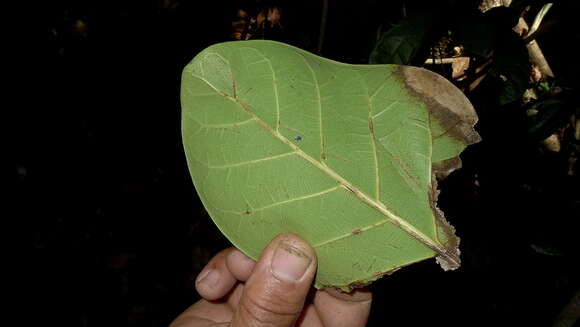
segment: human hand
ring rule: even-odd
[[[192,305],[173,322],[169,327],[207,327],[211,326],[252,327],[268,326],[273,327],[299,326],[304,327],[333,326],[364,326],[368,318],[372,298],[371,293],[365,290],[359,290],[349,293],[342,293],[333,289],[316,290],[311,287],[315,275],[317,264],[315,252],[309,244],[295,234],[281,234],[272,240],[262,253],[257,263],[247,257],[235,248],[229,248],[217,254],[206,266],[199,275],[196,282],[196,288],[203,299]]]

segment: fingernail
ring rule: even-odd
[[[296,281],[300,280],[313,260],[300,249],[284,242],[281,242],[276,249],[272,260],[271,267],[274,274],[277,277],[283,280],[292,281]]]
[[[208,286],[216,286],[219,280],[220,276],[220,272],[213,269],[208,269],[204,271],[197,277],[196,284],[204,284]]]

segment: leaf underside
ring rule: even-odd
[[[315,287],[332,286],[347,289],[368,283],[403,266],[435,256],[446,270],[459,267],[458,239],[436,206],[437,192],[434,174],[448,172],[459,167],[458,155],[468,145],[478,141],[480,136],[472,129],[477,118],[471,105],[460,91],[439,75],[420,68],[395,65],[351,65],[335,62],[279,42],[255,40],[222,43],[207,48],[195,57],[183,71],[181,92],[183,142],[191,175],[202,202],[216,224],[235,246],[254,259],[258,258],[263,248],[278,234],[292,232],[304,237],[316,249],[319,265]]]

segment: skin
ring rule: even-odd
[[[283,327],[296,326],[307,327],[330,326],[348,326],[352,327],[365,326],[367,321],[372,299],[372,294],[363,288],[346,294],[333,289],[315,290],[312,286],[316,271],[317,264],[315,252],[309,244],[298,236],[293,234],[282,234],[273,239],[256,263],[234,248],[227,249],[214,256],[199,275],[196,281],[196,289],[203,299],[194,304],[177,317],[170,327],[205,327],[209,326],[254,327]]]

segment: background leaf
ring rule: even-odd
[[[565,90],[557,94],[545,96],[537,101],[532,102],[525,107],[528,114],[528,131],[530,139],[536,141],[540,141],[548,137],[569,122],[570,116],[572,116],[577,105],[577,101]]]
[[[491,68],[491,75],[502,79],[503,85],[500,95],[499,100],[500,105],[504,105],[521,99],[526,89],[530,87],[530,79],[529,75],[530,71],[529,57],[528,52],[523,40],[512,30],[507,33],[502,34],[497,43]]]
[[[463,46],[465,54],[470,55],[477,55],[486,58],[490,56],[495,45],[496,39],[496,33],[492,22],[487,19],[481,12],[473,10],[464,12],[463,15],[454,16],[452,27],[453,35],[457,43]]]
[[[479,141],[479,137],[472,127],[476,120],[475,112],[463,94],[444,78],[424,69],[394,65],[357,66],[334,62],[281,43],[269,41],[248,41],[217,44],[199,53],[184,70],[182,79],[183,139],[191,175],[202,202],[220,229],[235,245],[252,258],[257,258],[264,247],[277,233],[296,232],[314,245],[319,258],[316,287],[334,286],[346,289],[372,281],[403,266],[435,256],[446,270],[459,267],[458,240],[436,206],[437,192],[433,177],[432,162],[453,170],[458,166],[457,157],[466,145]]]
[[[396,25],[381,35],[370,55],[369,63],[374,64],[397,64],[406,65],[410,64],[420,52],[421,48],[424,47],[424,42],[432,28],[435,21],[433,16],[425,14],[411,17],[404,19]]]

